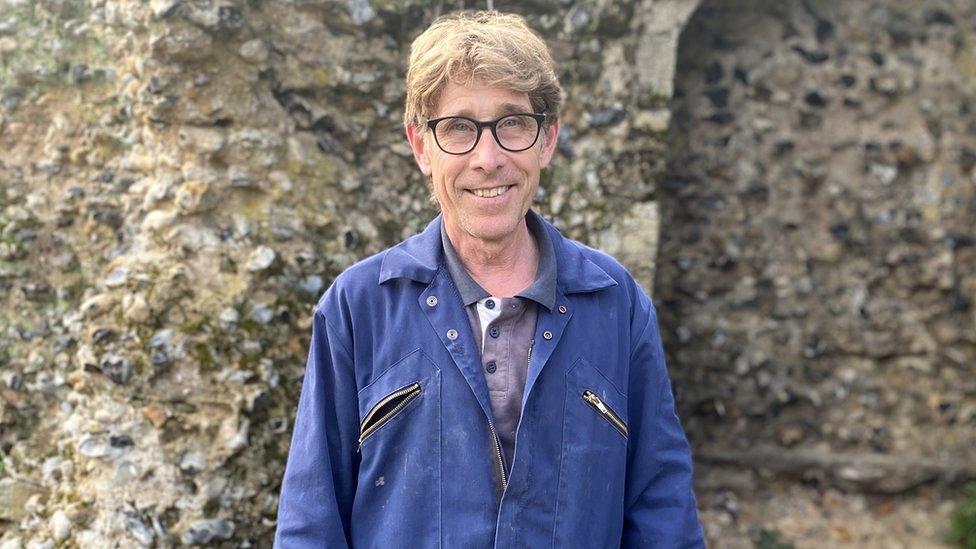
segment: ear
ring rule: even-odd
[[[556,147],[559,129],[559,125],[558,120],[553,120],[545,131],[543,144],[540,153],[540,167],[545,168],[549,165],[554,153]]]
[[[419,128],[413,124],[406,124],[406,135],[414,156],[416,162],[424,175],[431,176],[430,160],[424,137]]]

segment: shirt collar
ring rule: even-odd
[[[535,278],[532,284],[515,295],[535,301],[551,310],[555,306],[556,290],[556,259],[551,240],[539,215],[529,209],[526,215],[526,223],[529,231],[538,246],[539,254],[539,262]],[[465,306],[468,306],[490,295],[470,275],[458,256],[448,236],[443,223],[441,223],[440,234],[444,255],[444,259]]]

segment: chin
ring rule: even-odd
[[[470,219],[470,223],[468,232],[473,236],[479,239],[489,241],[501,240],[515,231],[521,218],[514,218],[511,216],[507,215],[505,216],[490,216],[486,217],[476,216]]]

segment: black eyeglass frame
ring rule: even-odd
[[[480,141],[484,128],[490,128],[493,137],[498,145],[504,150],[511,152],[521,152],[532,148],[536,143],[546,120],[551,116],[549,112],[537,113],[510,113],[491,121],[480,121],[467,117],[454,115],[427,120],[426,125],[431,131],[438,146],[444,153],[454,155],[464,155],[475,149]],[[476,137],[471,147],[467,150],[463,152],[450,152],[444,149],[437,138],[436,126],[439,122],[450,119],[463,119],[471,122],[476,126],[477,132]],[[536,120],[537,124],[537,131],[535,137],[529,145],[523,148],[515,149],[508,148],[502,144],[498,137],[497,130],[497,125],[500,121],[513,116],[528,116]]]

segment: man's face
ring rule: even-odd
[[[549,164],[555,147],[558,125],[554,120],[542,132],[535,144],[527,150],[513,153],[501,148],[487,127],[474,149],[462,155],[447,154],[438,147],[430,131],[422,135],[415,127],[407,126],[407,134],[416,160],[424,174],[431,177],[434,194],[440,205],[449,234],[457,238],[472,238],[486,242],[500,242],[514,234],[530,206],[539,182],[540,171]],[[462,116],[481,121],[495,120],[508,114],[533,112],[528,95],[474,81],[464,86],[449,83],[442,92],[431,118]]]

